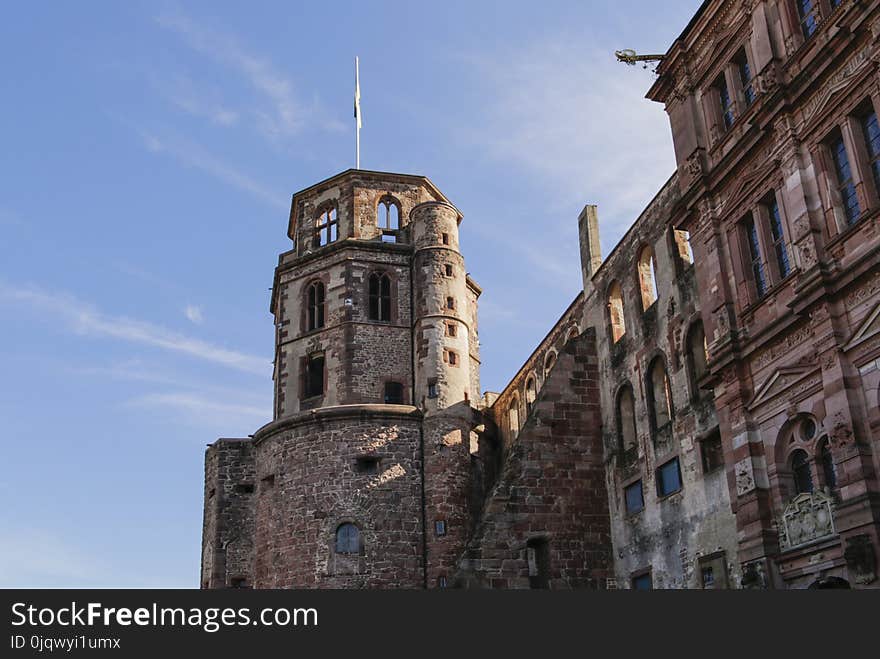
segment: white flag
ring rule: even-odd
[[[354,101],[354,115],[358,129],[362,128],[362,121],[360,103],[359,71],[359,60],[356,55],[356,79]]]

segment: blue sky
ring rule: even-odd
[[[577,215],[585,203],[598,203],[606,253],[675,168],[664,109],[644,99],[653,74],[614,62],[614,49],[664,52],[700,4],[689,2],[200,3],[21,3],[6,6],[0,32],[0,132],[0,347],[3,466],[0,477],[0,586],[198,586],[204,445],[221,436],[245,436],[270,419],[273,335],[268,292],[278,253],[290,248],[285,233],[291,193],[354,165],[353,58],[361,56],[363,168],[428,175],[463,212],[462,247],[470,272],[484,288],[480,315],[484,389],[500,390],[579,290]]]

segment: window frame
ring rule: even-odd
[[[668,498],[683,490],[683,482],[679,457],[677,455],[665,461],[656,468],[655,473],[656,490],[658,501]],[[674,463],[676,470],[676,476],[678,483],[677,489],[668,490],[660,487],[665,481],[663,477],[666,468]]]
[[[316,213],[314,229],[312,239],[312,249],[319,249],[338,241],[339,239],[339,224],[338,209],[335,203],[321,207]]]
[[[367,295],[368,299],[367,312],[368,321],[383,323],[392,323],[394,314],[393,295],[394,281],[391,275],[386,271],[372,271],[368,277],[367,284]]]
[[[306,287],[306,326],[305,330],[308,332],[316,331],[324,328],[326,324],[326,286],[322,280],[311,280]]]
[[[622,491],[625,512],[628,518],[629,517],[635,516],[642,512],[645,508],[644,483],[642,477],[636,480],[623,486]],[[637,485],[638,487],[640,506],[637,508],[631,508],[629,494]]]

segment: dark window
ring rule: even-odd
[[[427,394],[428,398],[438,398],[437,382],[429,381],[427,388]]]
[[[439,537],[441,536],[445,536],[447,532],[446,524],[445,520],[436,520],[435,523],[435,535]]]
[[[862,126],[867,148],[868,155],[870,159],[873,178],[877,192],[880,194],[880,128],[876,113],[871,111],[862,118]]]
[[[805,451],[799,449],[793,452],[791,459],[791,466],[794,477],[796,490],[798,494],[803,493],[813,493],[813,484],[808,455]]]
[[[644,573],[646,574],[639,575],[632,578],[632,590],[653,590],[652,578],[650,573]]]
[[[716,431],[701,442],[701,453],[703,472],[707,474],[716,470],[724,466],[724,461],[722,444],[720,432]]]
[[[624,495],[627,514],[636,513],[644,509],[644,502],[642,485],[642,481],[640,480],[624,488]]]
[[[306,364],[305,383],[305,398],[323,395],[325,358],[323,354],[310,356]]]
[[[705,375],[707,371],[708,352],[705,334],[702,322],[697,320],[691,327],[688,333],[687,340],[687,344],[686,363],[690,371],[690,375],[692,390],[692,398],[696,400],[700,396],[699,382]]]
[[[447,323],[446,328],[446,332],[447,336],[451,337],[455,337],[457,334],[457,326],[453,323]]]
[[[674,458],[660,467],[656,472],[657,482],[657,493],[659,497],[667,496],[682,489],[681,477],[678,458]]]
[[[750,214],[744,222],[744,230],[747,242],[751,272],[752,277],[758,297],[761,298],[767,293],[767,286],[757,229],[753,218]]]
[[[391,279],[389,275],[384,273],[372,273],[369,278],[369,319],[378,321],[387,322],[391,321]]]
[[[360,474],[375,474],[379,473],[380,459],[374,456],[362,456],[355,459],[355,471]]]
[[[338,229],[337,210],[334,206],[321,212],[316,221],[315,230],[313,238],[313,247],[317,248],[336,241],[338,237]]]
[[[336,535],[335,549],[336,553],[345,554],[355,554],[360,553],[360,533],[358,529],[354,524],[348,523],[344,523],[337,528]]]
[[[446,301],[446,305],[447,309],[453,310],[455,307],[455,303],[454,298],[450,296],[451,297],[447,297]]]
[[[307,328],[310,331],[323,327],[325,323],[325,288],[323,282],[314,282],[308,287],[307,300],[308,317]]]
[[[230,587],[237,589],[244,589],[248,588],[246,578],[240,577],[230,579]]]
[[[816,435],[817,428],[816,423],[812,418],[808,417],[801,423],[800,431],[801,429],[801,436],[803,440],[808,441],[812,440]]]
[[[768,213],[774,251],[779,271],[780,278],[785,278],[791,271],[788,255],[786,247],[783,228],[778,203],[775,194],[768,198],[766,209]]]
[[[818,15],[817,8],[812,0],[796,0],[800,24],[804,38],[810,38],[815,32],[818,25]]]
[[[550,353],[547,357],[545,361],[544,372],[546,377],[552,369],[555,364],[556,357],[555,353]]]
[[[445,275],[450,277],[453,276],[453,266],[449,264],[445,264],[444,268],[445,272]]]
[[[839,136],[832,141],[830,148],[838,182],[838,190],[848,224],[853,224],[858,218],[861,212],[855,186],[852,177],[850,165],[843,138]]]
[[[618,441],[620,449],[624,451],[632,451],[637,445],[637,435],[636,420],[634,404],[634,397],[631,386],[626,385],[619,392],[616,412],[618,429]]]
[[[387,404],[403,404],[403,390],[404,392],[403,384],[398,382],[386,382],[384,389],[384,402]]]
[[[451,351],[448,351],[448,363],[452,366],[456,365],[457,363],[458,358],[456,353]]]
[[[446,588],[447,586],[447,577],[444,575],[440,575],[438,578],[437,583],[439,588]]]
[[[703,588],[708,589],[714,588],[714,584],[715,580],[714,575],[714,569],[712,565],[702,567],[701,573]]]
[[[255,491],[255,487],[253,483],[241,483],[236,486],[236,491],[241,494],[251,494]]]
[[[750,66],[744,50],[742,50],[736,60],[736,65],[739,74],[746,106],[750,106],[754,101],[756,97],[752,77]]]
[[[829,440],[826,438],[821,441],[820,454],[825,484],[828,488],[833,489],[837,487],[837,477]]]
[[[725,129],[729,129],[732,125],[735,119],[732,99],[729,90],[725,77],[722,75],[716,80],[715,87],[718,92],[723,121]]]
[[[549,546],[548,541],[544,538],[532,538],[527,543],[527,558],[530,588],[537,589],[544,589],[549,588],[549,579],[550,565]]]
[[[652,425],[652,430],[656,432],[672,422],[672,410],[668,377],[662,359],[658,357],[652,362],[649,372],[648,390],[650,418]]]
[[[449,236],[447,233],[443,233],[442,236],[442,244],[445,245],[449,245]]]

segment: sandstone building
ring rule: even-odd
[[[206,452],[202,587],[740,588],[877,587],[877,555],[880,550],[880,242],[880,3],[849,0],[707,0],[663,58],[648,97],[665,105],[672,129],[678,169],[607,257],[600,255],[598,211],[587,205],[579,219],[583,289],[501,393],[480,394],[477,310],[480,288],[468,275],[457,241],[462,215],[425,177],[348,170],[294,195],[288,234],[294,245],[278,259],[270,308],[276,323],[274,420],[247,439],[219,439]]]

